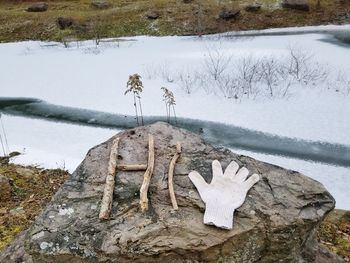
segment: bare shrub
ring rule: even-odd
[[[160,67],[159,66],[158,75],[165,81],[169,83],[173,83],[176,77],[175,76],[174,72],[171,68],[166,65],[169,63],[163,63]]]
[[[267,87],[270,96],[272,97],[275,95],[274,91],[278,84],[279,80],[279,72],[278,70],[280,66],[278,62],[275,58],[271,57],[265,57],[261,62],[260,71],[261,77],[261,81],[265,83]]]
[[[327,69],[313,59],[313,54],[306,52],[299,48],[294,46],[289,46],[289,59],[288,68],[289,74],[291,74],[296,80],[305,85],[309,84],[313,84],[319,81],[322,81],[326,79],[329,73]]]
[[[349,95],[350,93],[350,79],[344,71],[339,71],[338,73],[337,71],[335,78],[327,82],[327,88],[343,94],[345,95]]]
[[[233,57],[232,55],[228,55],[222,50],[221,45],[219,46],[214,46],[210,49],[209,49],[203,64],[209,76],[211,76],[214,80],[218,80],[223,73],[228,69]]]
[[[237,99],[243,97],[244,90],[242,89],[242,85],[239,79],[238,79],[234,77],[236,76],[227,74],[228,75],[222,76],[221,76],[219,80],[217,82],[217,86],[223,96],[230,99],[232,98]]]
[[[191,69],[187,68],[186,68],[184,69],[183,69],[178,72],[176,80],[177,80],[177,83],[183,91],[187,94],[191,94],[194,90],[197,85],[199,78],[198,80],[198,76],[197,72]]]
[[[164,94],[163,95],[163,101],[165,102],[166,108],[167,119],[168,123],[170,123],[171,113],[171,109],[173,110],[173,114],[175,121],[176,124],[177,122],[175,107],[176,103],[175,98],[173,92],[166,88],[167,87],[162,87],[161,90],[163,90]]]
[[[242,87],[241,87],[244,92],[243,93],[247,95],[248,99],[253,94],[257,95],[255,87],[256,83],[260,80],[261,76],[260,71],[261,65],[261,61],[252,57],[253,56],[247,56],[249,57],[244,57],[240,59],[236,62],[236,72],[237,80]]]
[[[227,53],[220,44],[212,47],[208,52],[200,66],[196,68],[183,68],[177,71],[177,74],[173,74],[175,71],[168,67],[168,63],[163,65],[159,68],[157,73],[159,77],[168,82],[174,82],[184,91],[189,95],[198,89],[202,90],[208,94],[212,94],[229,98],[241,99],[245,98],[250,99],[255,99],[259,97],[278,98],[286,97],[293,92],[295,86],[304,86],[309,87],[316,86],[324,86],[329,80],[330,71],[329,68],[314,60],[312,54],[296,47],[289,47],[287,56],[268,56],[261,58],[257,58],[251,55],[234,60],[232,55]],[[350,80],[347,79],[345,74],[338,75],[337,79],[332,82],[334,86],[345,86],[340,89],[350,94]]]

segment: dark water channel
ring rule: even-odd
[[[299,140],[293,138],[283,137],[226,124],[200,120],[185,118],[178,118],[176,126],[201,134],[206,141],[213,144],[232,148],[236,148],[260,153],[276,155],[337,165],[346,167],[350,167],[350,146],[332,143],[315,141]],[[62,122],[90,126],[114,129],[126,129],[136,127],[136,122],[133,116],[116,114],[85,109],[55,105],[38,99],[24,98],[10,98],[0,97],[0,112],[10,115],[47,120],[47,121]],[[148,116],[144,118],[146,124],[150,124],[159,121],[166,121],[166,118],[162,116]]]

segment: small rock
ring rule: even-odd
[[[48,4],[45,2],[36,2],[38,3],[34,3],[26,9],[26,11],[31,12],[42,12],[47,11],[48,7]]]
[[[0,201],[8,201],[12,194],[10,182],[9,182],[8,178],[3,175],[0,174]]]
[[[309,11],[309,7],[308,0],[284,0],[282,4],[282,7],[285,8],[300,10],[305,11]]]
[[[99,9],[107,9],[111,6],[107,1],[101,0],[95,0],[97,1],[92,1],[91,4],[92,7]]]
[[[21,155],[21,153],[17,151],[12,151],[14,152],[10,152],[9,155],[10,158],[15,157]]]
[[[245,8],[244,8],[246,12],[256,12],[260,10],[261,9],[261,5],[259,4],[252,4],[245,6]]]
[[[227,10],[225,9],[221,11],[219,15],[220,18],[226,20],[236,19],[240,14],[240,10]]]
[[[73,18],[69,17],[58,17],[57,19],[57,23],[60,29],[63,30],[70,27],[74,24],[74,22]]]
[[[192,3],[194,1],[192,0],[183,0],[183,3],[188,4],[188,3]]]
[[[154,19],[152,20],[159,18],[160,14],[159,12],[155,10],[150,10],[152,11],[148,11],[146,14],[146,17],[149,19]]]

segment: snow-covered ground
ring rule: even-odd
[[[174,92],[176,99],[176,110],[178,116],[228,123],[259,131],[301,139],[323,141],[350,145],[350,96],[343,92],[335,92],[335,86],[330,84],[330,90],[326,89],[326,85],[320,85],[313,88],[295,87],[288,97],[272,99],[267,98],[234,100],[204,92],[198,87],[193,88],[191,94],[187,94],[181,85],[172,80],[174,72],[179,71],[185,72],[201,68],[211,48],[236,59],[252,55],[256,57],[271,56],[278,58],[288,54],[290,46],[297,46],[309,54],[323,66],[333,72],[350,72],[350,48],[325,41],[329,36],[324,33],[299,35],[270,36],[230,38],[213,36],[199,39],[195,37],[142,37],[124,38],[118,42],[104,42],[97,49],[91,41],[71,44],[69,49],[59,43],[27,42],[0,44],[0,67],[1,77],[0,96],[40,98],[55,104],[133,115],[134,110],[131,96],[123,96],[129,74],[138,73],[142,76],[145,88],[142,97],[143,111],[144,115],[165,115],[161,87],[166,86]],[[26,150],[25,155],[16,159],[17,163],[38,164],[48,167],[67,167],[71,172],[82,159],[88,149],[115,134],[115,130],[92,128],[66,124],[60,124],[18,117],[4,116],[3,120],[7,131],[11,150]],[[345,168],[252,153],[247,151],[248,155],[295,170],[300,171],[324,183],[336,198],[338,207],[350,209],[349,185],[350,181],[350,169]]]
[[[3,115],[3,121],[9,144],[10,151],[18,151],[24,154],[18,156],[13,159],[13,163],[35,165],[40,167],[56,169],[57,168],[66,169],[72,173],[85,157],[88,150],[92,147],[107,140],[118,132],[117,130],[94,128],[84,126],[50,122],[41,120]]]
[[[350,169],[342,167],[306,161],[290,158],[286,158],[279,156],[275,156],[251,152],[238,149],[231,149],[233,152],[244,155],[249,156],[256,159],[283,167],[292,170],[297,171],[314,179],[322,183],[333,196],[336,200],[336,207],[348,210],[350,210],[350,198],[349,183]]]

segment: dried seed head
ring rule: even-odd
[[[130,75],[128,80],[127,83],[126,87],[127,89],[124,94],[125,95],[130,92],[131,92],[135,93],[139,98],[140,96],[140,94],[143,90],[143,84],[141,80],[141,76],[140,75],[136,73],[137,74]]]
[[[165,101],[167,105],[176,105],[176,101],[175,100],[174,95],[170,90],[165,87],[160,88],[162,89],[164,93],[163,96],[163,101]]]

